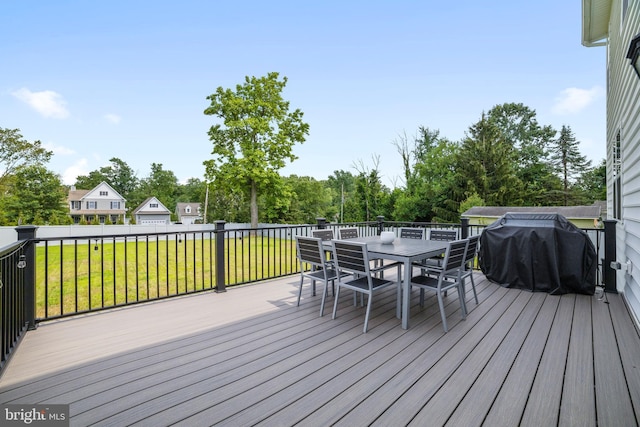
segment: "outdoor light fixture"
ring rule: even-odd
[[[631,41],[630,46],[626,57],[631,60],[631,64],[640,79],[640,32]]]

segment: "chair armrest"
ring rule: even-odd
[[[403,263],[399,261],[397,261],[390,264],[383,265],[379,267],[371,268],[370,271],[371,273],[375,273],[386,270],[391,268],[400,267],[404,264]]]

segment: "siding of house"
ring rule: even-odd
[[[617,259],[623,262],[630,260],[634,266],[630,275],[623,271],[618,272],[617,283],[618,291],[624,293],[625,298],[635,314],[637,323],[640,318],[640,130],[640,81],[626,56],[631,40],[640,30],[640,1],[630,1],[624,19],[622,7],[624,2],[620,0],[612,0],[609,21],[609,34],[607,48],[607,211],[610,218],[614,215],[614,154],[618,132],[620,134],[621,182],[621,195],[622,209],[617,225]]]
[[[126,213],[125,204],[125,199],[110,186],[107,183],[103,182],[91,190],[78,190],[72,189],[69,193],[68,200],[69,214],[75,221],[79,221],[83,217],[103,220],[109,217],[112,221],[118,218],[124,219]],[[95,203],[94,207],[89,208],[88,203]],[[117,203],[119,207],[113,208],[112,203]],[[74,202],[79,202],[79,206],[74,206]]]
[[[179,222],[183,224],[194,224],[196,220],[202,219],[201,209],[199,203],[177,203],[176,208],[176,216]],[[186,212],[189,210],[191,212]]]
[[[171,213],[156,197],[149,197],[133,211],[137,224],[170,224]]]

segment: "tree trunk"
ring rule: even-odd
[[[257,189],[255,181],[251,181],[250,200],[250,208],[251,224],[251,228],[258,228],[258,212],[257,193]]]

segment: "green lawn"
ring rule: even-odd
[[[208,239],[175,240],[164,237],[133,240],[80,241],[76,244],[51,245],[46,248],[40,244],[36,249],[36,318],[45,318],[167,296],[214,288],[216,283],[215,241]],[[297,270],[295,242],[291,240],[260,237],[256,238],[244,238],[225,240],[226,266],[225,280],[227,285],[249,282],[293,273]]]

